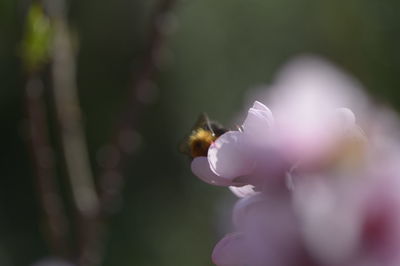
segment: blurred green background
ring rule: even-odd
[[[293,56],[305,53],[322,55],[340,66],[359,79],[372,94],[400,108],[400,15],[400,2],[396,0],[377,1],[373,0],[180,0],[172,10],[166,43],[150,95],[138,96],[146,105],[140,109],[140,122],[134,126],[137,137],[137,147],[127,166],[122,209],[112,218],[110,226],[111,233],[107,241],[104,265],[123,266],[133,265],[148,266],[199,266],[212,265],[210,259],[211,251],[219,236],[229,229],[229,209],[234,199],[226,189],[208,186],[195,178],[190,172],[189,160],[177,152],[178,144],[190,129],[200,112],[206,111],[211,117],[225,124],[231,123],[233,116],[243,108],[244,98],[248,89],[270,81],[280,66]],[[96,174],[98,152],[110,138],[132,78],[140,69],[141,58],[146,48],[150,15],[154,9],[157,0],[72,0],[68,1],[70,26],[76,34],[79,48],[77,59],[77,79],[92,165]],[[25,138],[24,126],[26,122],[23,75],[19,54],[25,19],[29,1],[0,0],[0,107],[2,148],[0,154],[0,266],[26,266],[50,254],[43,236],[43,223],[34,183],[34,176]],[[219,210],[224,205],[228,206],[222,215]],[[55,150],[55,158],[61,157],[59,150]],[[66,186],[65,182],[60,181],[60,186]]]

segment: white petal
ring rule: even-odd
[[[272,114],[269,110],[267,111],[257,109],[253,108],[249,108],[248,114],[243,124],[243,128],[245,132],[253,132],[269,130],[272,127],[273,123],[273,118]]]
[[[258,192],[256,192],[250,197],[246,197],[239,200],[235,205],[232,215],[232,220],[234,225],[239,228],[239,227],[243,226],[245,220],[248,216],[248,212],[251,207],[257,205],[257,203],[261,202],[265,200],[265,198],[262,193]]]
[[[340,119],[344,124],[349,125],[353,125],[356,121],[355,115],[354,114],[350,109],[346,108],[339,108],[337,109],[336,110],[336,114],[339,120]]]
[[[233,185],[233,183],[228,179],[221,177],[217,175],[212,171],[211,172],[210,166],[208,162],[207,157],[201,156],[203,157],[198,157],[194,158],[191,164],[191,169],[194,175],[195,175],[200,179],[205,182],[209,184],[220,186],[226,186]]]
[[[245,254],[245,244],[244,237],[243,233],[236,232],[227,235],[222,239],[218,242],[213,251],[212,256],[212,262],[218,266],[238,266],[245,265],[246,261]]]
[[[248,156],[246,149],[246,145],[244,144],[243,133],[236,131],[229,131],[218,138],[210,147],[208,153],[208,159],[211,169],[216,175],[232,180],[237,177],[246,175],[250,173],[252,169],[253,165],[251,161]]]
[[[254,186],[252,185],[246,185],[244,186],[239,187],[233,186],[229,186],[229,188],[232,192],[234,194],[238,197],[242,198],[246,197],[251,196],[257,193],[254,189]]]
[[[265,105],[262,103],[258,101],[255,101],[253,104],[252,108],[258,110],[263,111],[270,114],[268,115],[271,117],[272,117],[272,113],[270,109]]]

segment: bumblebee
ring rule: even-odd
[[[192,129],[191,133],[187,136],[181,144],[179,148],[180,151],[185,154],[191,159],[201,156],[207,156],[208,150],[210,146],[217,138],[229,130],[222,127],[219,123],[209,120],[208,116],[204,113],[199,116],[199,117],[195,125]]]

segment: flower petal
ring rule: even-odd
[[[212,255],[212,262],[218,266],[240,266],[245,265],[244,248],[244,236],[241,232],[236,232],[227,235],[221,240],[217,244],[214,249]]]
[[[253,104],[252,108],[257,110],[265,112],[268,118],[273,119],[272,113],[270,109],[267,106],[262,103],[258,101],[255,101]]]
[[[229,131],[218,138],[210,147],[208,151],[208,160],[210,164],[211,169],[216,175],[232,180],[237,177],[246,175],[250,173],[252,169],[253,164],[247,155],[246,148],[244,144],[243,133],[236,131]]]
[[[335,112],[337,114],[335,114],[337,118],[338,119],[346,126],[352,126],[355,124],[356,120],[354,113],[349,109],[347,108],[337,108]]]
[[[220,186],[229,186],[234,184],[228,179],[221,177],[217,175],[212,171],[211,171],[209,163],[206,156],[201,156],[199,157],[194,158],[191,164],[191,169],[194,175],[195,175],[200,179],[205,182],[209,184]]]
[[[348,182],[342,184],[336,180],[332,179],[327,182],[317,176],[317,179],[302,180],[295,189],[293,200],[294,208],[298,218],[304,242],[314,257],[321,261],[331,262],[335,265],[340,265],[356,253],[359,246],[361,222],[360,208],[357,203],[358,199],[356,198],[360,192],[359,187],[351,187],[356,184]]]
[[[259,130],[263,131],[267,131],[271,129],[274,122],[273,115],[272,117],[272,112],[264,105],[258,102],[255,102],[252,108],[249,109],[248,114],[243,124],[243,128],[245,132],[251,133],[255,133],[259,131]]]
[[[252,195],[253,196],[243,198],[237,202],[233,210],[232,219],[233,223],[237,228],[242,227],[242,226],[250,208],[256,205],[261,202],[265,201],[265,198],[262,193],[256,192]]]
[[[242,198],[246,197],[251,196],[257,193],[254,189],[254,186],[252,185],[247,185],[239,187],[233,186],[229,186],[229,188],[232,192],[232,193],[236,195],[237,197]]]

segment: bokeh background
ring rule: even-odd
[[[272,81],[274,74],[287,60],[299,54],[310,53],[320,55],[332,61],[362,82],[372,95],[398,109],[400,105],[400,2],[396,0],[325,0],[179,0],[172,9],[165,27],[166,38],[151,88],[137,97],[142,106],[138,112],[139,121],[133,126],[135,132],[135,148],[124,171],[126,179],[122,197],[123,204],[110,221],[110,233],[106,242],[104,265],[123,266],[133,265],[148,266],[211,266],[210,253],[219,236],[229,230],[229,209],[234,199],[226,189],[208,186],[191,175],[189,160],[178,152],[178,144],[190,130],[198,115],[205,110],[211,118],[231,126],[234,116],[243,109],[246,95],[249,89]],[[96,175],[100,166],[102,149],[109,140],[134,76],[140,71],[142,59],[147,43],[150,22],[157,0],[72,0],[67,2],[69,25],[75,34],[77,46],[77,82],[92,169]],[[51,254],[43,233],[45,225],[41,219],[42,211],[39,203],[26,136],[26,108],[24,98],[24,74],[21,62],[20,44],[23,36],[29,1],[0,0],[0,111],[1,122],[0,181],[0,266],[27,266]],[[57,145],[54,149],[54,159],[58,168],[62,169],[62,151]],[[62,191],[69,191],[61,169],[58,182]],[[63,196],[67,208],[70,198],[67,192]]]

